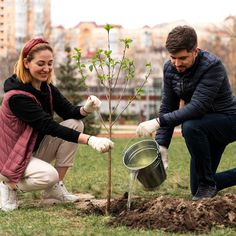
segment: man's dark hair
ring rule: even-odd
[[[169,53],[176,53],[182,50],[186,50],[185,49],[189,52],[193,51],[197,46],[197,35],[195,31],[192,27],[185,25],[183,26],[178,26],[173,29],[172,30],[168,35],[166,42],[166,49],[167,49]]]

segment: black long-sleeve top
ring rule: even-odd
[[[68,141],[77,143],[80,132],[66,127],[61,125],[53,120],[53,112],[56,112],[63,120],[70,119],[81,119],[85,117],[80,113],[80,106],[75,106],[70,103],[60,92],[54,85],[50,84],[51,93],[52,97],[52,104],[50,101],[50,94],[49,89],[46,83],[42,83],[41,87],[41,91],[37,90],[30,84],[23,84],[14,75],[6,80],[4,84],[4,93],[13,89],[18,90],[22,90],[30,93],[35,96],[41,105],[35,102],[32,98],[25,95],[14,95],[10,98],[9,103],[10,108],[14,115],[23,121],[29,124],[32,128],[38,132],[38,136],[34,150],[37,149],[41,141],[45,135],[49,135],[63,139]]]

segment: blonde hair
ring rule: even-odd
[[[19,81],[20,81],[25,84],[28,83],[32,82],[33,77],[32,76],[30,72],[24,65],[24,47],[21,51],[20,55],[17,62],[16,63],[14,68],[14,72],[16,75]],[[51,51],[53,54],[53,50],[51,46],[47,43],[40,43],[36,45],[29,51],[29,52],[26,58],[27,61],[29,62],[34,59],[35,54],[40,51],[47,50]],[[48,77],[47,82],[48,84],[52,82],[52,75],[53,73],[51,72]]]

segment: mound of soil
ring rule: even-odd
[[[119,199],[112,200],[111,205],[110,214],[113,216],[108,224],[113,227],[122,225],[133,228],[152,229],[157,229],[169,232],[188,232],[201,233],[210,231],[212,227],[220,228],[229,227],[236,227],[236,195],[226,194],[225,195],[199,201],[189,201],[179,198],[163,197],[165,196],[150,200],[149,201],[137,198],[132,200],[131,209],[127,211],[127,200],[125,195]],[[106,205],[104,200],[102,204],[95,203],[97,201],[90,201],[82,211],[84,214],[105,214]]]

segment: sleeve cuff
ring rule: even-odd
[[[167,122],[165,120],[164,115],[160,115],[159,119],[160,123],[160,127],[164,127],[167,126]]]

